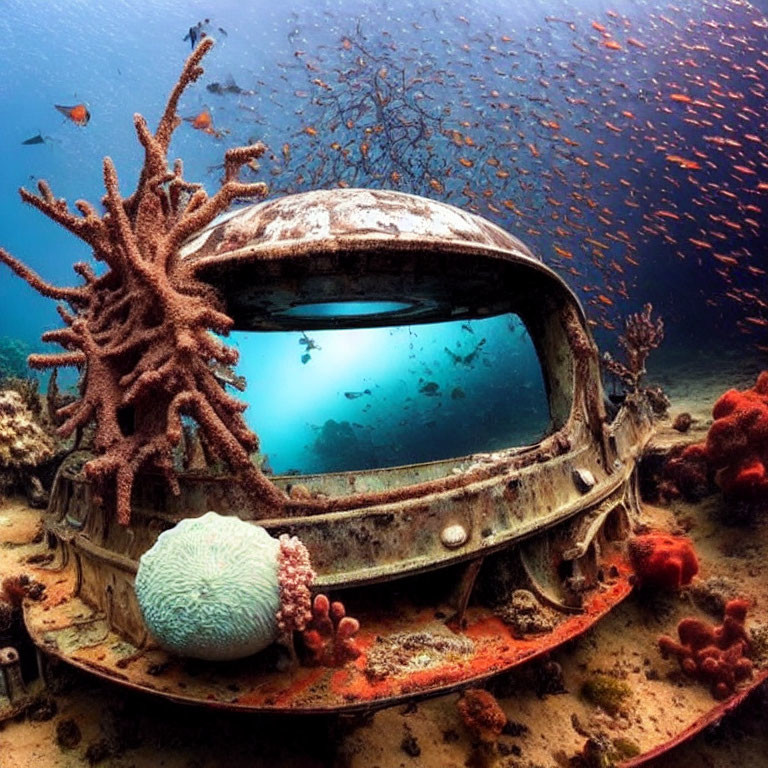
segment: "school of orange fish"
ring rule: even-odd
[[[216,129],[208,108],[188,120],[192,127],[228,141],[264,140],[273,151],[251,170],[268,178],[273,195],[318,188],[360,186],[398,189],[447,201],[483,215],[517,234],[582,291],[593,325],[611,332],[620,327],[620,317],[648,300],[648,280],[672,280],[669,293],[700,290],[702,312],[723,312],[760,352],[768,352],[768,265],[765,230],[768,188],[768,19],[747,0],[689,0],[675,4],[639,0],[596,11],[574,0],[533,0],[525,12],[526,26],[506,21],[484,5],[459,16],[453,3],[427,8],[406,4],[372,6],[358,18],[318,10],[315,20],[296,14],[290,19],[289,56],[246,90],[232,80],[206,86],[216,98]]]

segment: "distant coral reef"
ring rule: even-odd
[[[0,384],[7,379],[14,378],[23,378],[27,376],[29,372],[27,362],[27,358],[31,350],[27,344],[20,340],[7,337],[0,337]]]
[[[36,501],[40,495],[44,496],[41,485],[35,474],[36,467],[52,457],[54,449],[54,441],[25,403],[20,392],[13,390],[1,390],[0,395],[0,493],[5,494],[20,487],[27,491],[31,501]],[[38,503],[42,504],[42,497]]]

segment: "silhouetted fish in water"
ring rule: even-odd
[[[423,384],[419,387],[419,392],[428,396],[433,397],[439,395],[439,384],[433,381],[430,381]]]
[[[371,389],[366,389],[361,392],[354,392],[348,391],[343,394],[346,398],[351,400],[356,399],[364,395],[371,395]]]
[[[189,40],[192,49],[194,49],[199,40],[207,36],[211,27],[211,20],[206,18],[189,28],[188,32],[183,39],[185,41]],[[228,36],[226,31],[221,26],[216,29],[224,36]]]
[[[211,369],[215,378],[221,383],[229,385],[242,392],[246,390],[246,381],[245,377],[236,375],[233,369],[218,362],[211,363]]]
[[[445,347],[444,350],[451,358],[455,366],[456,365],[461,364],[467,366],[471,365],[479,354],[486,341],[484,337],[474,348],[471,352],[465,355],[460,355]]]
[[[464,390],[460,387],[455,387],[451,393],[451,398],[455,400],[458,399],[462,399],[466,397]]]
[[[312,338],[308,337],[306,333],[303,331],[298,343],[305,346],[305,353],[301,357],[301,361],[304,365],[311,359],[310,350],[320,350],[321,348]]]
[[[42,135],[38,133],[38,134],[21,142],[22,145],[34,145],[46,143],[46,139]]]
[[[237,85],[232,76],[231,75],[222,83],[214,81],[205,86],[208,91],[217,95],[231,94],[240,95],[255,95],[255,90],[246,90]]]

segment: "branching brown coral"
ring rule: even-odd
[[[233,325],[211,287],[193,278],[178,258],[178,247],[192,234],[208,224],[237,198],[265,196],[268,188],[263,183],[245,184],[236,180],[241,165],[264,154],[262,143],[225,152],[225,179],[219,191],[209,197],[200,185],[184,181],[181,160],[168,170],[167,152],[173,131],[181,122],[176,109],[183,90],[203,73],[200,62],[214,42],[206,37],[191,54],[170,96],[156,132],[151,133],[142,115],[134,115],[134,126],[146,155],[136,191],[122,199],[112,159],[104,158],[105,214],[100,216],[92,205],[79,199],[75,204],[80,216],[69,211],[65,200],[56,199],[46,183],[40,181],[38,196],[20,189],[21,198],[93,247],[93,256],[108,267],[99,277],[85,263],[74,264],[74,271],[85,281],[78,287],[53,286],[1,248],[0,259],[41,294],[67,303],[58,308],[66,327],[45,333],[42,340],[61,344],[65,352],[30,356],[29,365],[41,369],[72,365],[83,369],[80,398],[58,410],[63,437],[95,421],[94,449],[98,455],[85,466],[86,475],[103,491],[113,488],[118,522],[129,524],[131,492],[137,471],[151,467],[163,472],[174,491],[178,491],[171,453],[182,437],[182,414],[195,419],[205,440],[253,493],[273,508],[285,499],[249,459],[259,445],[241,415],[246,406],[226,393],[211,371],[212,364],[233,365],[238,353],[220,342],[210,333],[226,334]]]
[[[606,352],[603,358],[603,364],[606,370],[620,379],[624,385],[632,391],[637,391],[640,380],[646,372],[645,363],[651,350],[657,348],[664,338],[664,326],[662,317],[651,319],[652,304],[646,303],[642,312],[629,315],[625,321],[625,329],[624,334],[619,336],[619,344],[625,352],[626,358],[626,363],[619,362]]]

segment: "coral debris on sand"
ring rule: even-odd
[[[64,437],[95,420],[95,457],[85,467],[86,474],[101,490],[114,489],[117,518],[122,525],[130,522],[131,491],[136,473],[145,466],[162,471],[174,491],[178,491],[171,453],[182,437],[181,415],[195,419],[207,446],[237,474],[239,480],[268,506],[278,507],[285,499],[250,460],[250,453],[258,448],[258,439],[247,427],[241,414],[246,406],[227,394],[214,375],[212,364],[233,365],[238,353],[215,338],[210,331],[224,335],[233,326],[212,287],[195,279],[178,257],[178,249],[187,238],[211,222],[237,198],[266,196],[266,184],[242,184],[236,179],[242,165],[264,154],[262,143],[228,150],[225,155],[225,179],[222,187],[210,198],[201,185],[185,181],[180,160],[169,170],[167,156],[172,133],[180,123],[176,108],[183,90],[203,74],[200,62],[214,42],[207,37],[194,49],[172,91],[155,134],[151,133],[143,116],[134,115],[135,128],[144,152],[144,163],[136,190],[126,198],[121,197],[115,167],[110,157],[104,158],[105,215],[84,200],[75,201],[79,216],[69,211],[65,200],[55,198],[47,183],[39,182],[39,196],[22,189],[21,198],[89,244],[96,259],[107,264],[105,273],[97,276],[85,262],[73,265],[84,284],[76,287],[59,287],[48,283],[16,258],[0,248],[0,259],[42,295],[67,303],[58,308],[66,327],[44,333],[43,340],[61,344],[64,353],[29,356],[32,368],[84,367],[79,399],[58,411],[65,419],[59,430]]]
[[[725,699],[734,692],[737,683],[750,677],[752,673],[752,661],[748,658],[751,648],[750,641],[744,626],[748,607],[747,600],[735,599],[726,604],[723,625],[713,626],[699,619],[685,618],[678,625],[679,642],[664,635],[659,640],[659,647],[663,657],[676,656],[683,671],[688,675],[709,683],[714,697],[718,699]]]
[[[676,590],[690,583],[699,570],[698,559],[690,540],[661,533],[651,533],[631,539],[628,546],[630,561],[640,586],[659,589]]]

